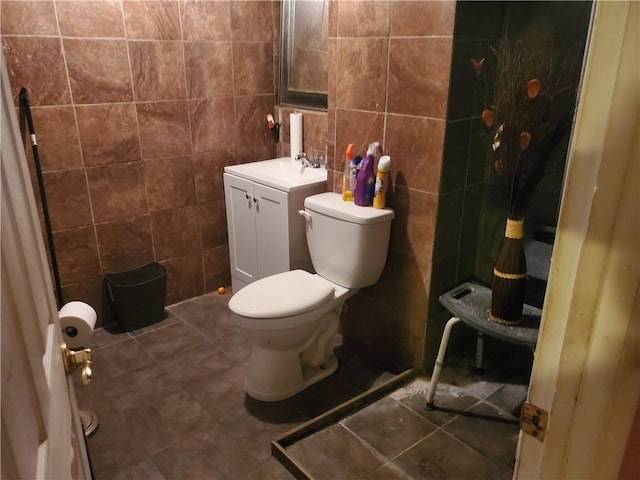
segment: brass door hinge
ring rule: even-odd
[[[548,416],[548,412],[530,403],[525,402],[522,408],[520,422],[521,429],[526,433],[541,441],[543,441],[546,431]]]

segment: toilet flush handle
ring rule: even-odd
[[[311,214],[310,214],[304,210],[299,210],[298,213],[305,218],[306,221],[311,221],[312,217]]]

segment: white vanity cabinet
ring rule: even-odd
[[[241,166],[225,168],[224,183],[232,286],[233,292],[260,278],[298,268],[313,271],[306,242],[304,219],[298,212],[304,208],[304,200],[307,196],[326,191],[326,181],[319,178],[317,182],[305,185],[298,188],[283,187],[283,189],[274,188],[274,182],[268,182],[271,186],[242,176]]]

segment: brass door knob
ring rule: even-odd
[[[89,385],[92,375],[91,363],[92,365],[91,349],[85,349],[75,351],[71,350],[63,343],[61,348],[64,366],[66,374],[70,375],[74,370],[80,366],[82,367],[82,380],[84,385]]]

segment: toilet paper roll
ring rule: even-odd
[[[303,126],[302,113],[290,113],[290,136],[291,156],[292,160],[295,160],[295,156],[303,151]]]
[[[97,315],[94,309],[89,305],[83,302],[77,301],[73,301],[64,305],[59,312],[59,319],[63,334],[64,341],[69,348],[74,349],[88,346],[90,341],[91,336],[97,320]]]

